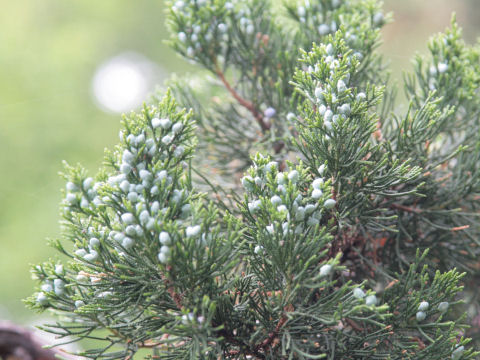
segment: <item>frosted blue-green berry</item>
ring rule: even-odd
[[[323,97],[323,89],[321,87],[317,87],[314,92],[315,93],[315,97],[318,99],[322,99]]]
[[[99,246],[100,244],[100,240],[96,238],[91,238],[89,242],[90,247],[95,248]]]
[[[75,307],[78,308],[79,308],[85,305],[85,303],[81,300],[76,300],[75,303]]]
[[[305,207],[305,212],[307,215],[313,213],[316,207],[315,205],[311,204],[307,204]]]
[[[142,227],[140,225],[136,225],[135,228],[136,234],[139,236],[143,236],[144,233]]]
[[[168,246],[165,245],[161,246],[160,251],[160,252],[166,254],[168,256],[170,253],[170,248]]]
[[[248,204],[248,208],[250,212],[254,213],[260,210],[261,202],[261,200],[256,200]]]
[[[148,211],[147,210],[143,210],[140,214],[139,217],[140,223],[145,224],[147,223],[150,218],[150,215]]]
[[[77,203],[78,203],[78,199],[76,195],[72,193],[68,193],[66,196],[66,200],[69,204],[73,205]]]
[[[158,257],[159,261],[163,264],[167,263],[168,259],[168,255],[164,253],[160,252],[158,255]]]
[[[136,229],[134,225],[128,225],[125,229],[126,234],[130,236],[133,236],[137,234]]]
[[[353,290],[353,294],[355,298],[359,299],[363,299],[366,295],[364,291],[360,288],[356,288]]]
[[[78,191],[78,187],[72,182],[67,182],[66,187],[67,191],[71,192],[76,191]]]
[[[334,32],[337,31],[338,27],[336,21],[332,20],[334,21],[332,21],[330,26],[332,31]]]
[[[142,180],[150,180],[152,178],[152,174],[147,170],[143,169],[139,171],[139,175]]]
[[[187,215],[191,212],[191,204],[188,203],[184,205],[181,208],[181,212]]]
[[[278,163],[276,161],[272,161],[268,163],[267,163],[264,168],[266,173],[271,172],[273,170],[278,168]]]
[[[367,295],[365,302],[367,306],[376,306],[378,301],[376,296],[374,295],[369,295],[368,297]]]
[[[111,236],[116,242],[120,242],[124,239],[125,235],[123,233],[117,232],[110,232]]]
[[[428,310],[429,306],[429,303],[425,301],[422,301],[419,305],[418,309],[419,311],[423,311],[423,312]]]
[[[144,143],[145,139],[145,135],[143,133],[141,134],[140,134],[136,136],[135,141],[136,145],[140,145]]]
[[[465,349],[464,346],[459,346],[453,351],[451,357],[453,360],[457,360],[461,358],[463,354]]]
[[[162,231],[159,235],[159,240],[162,245],[170,245],[171,243],[171,238],[169,233],[165,231]]]
[[[326,24],[322,24],[318,26],[318,31],[320,35],[325,35],[329,33],[330,31],[330,27]]]
[[[86,178],[83,182],[83,188],[86,190],[90,189],[93,186],[94,182],[93,178],[90,177]]]
[[[179,34],[178,32],[178,39],[182,42],[186,42],[187,38],[186,34],[184,32],[180,32]]]
[[[285,184],[286,180],[285,178],[285,174],[280,172],[280,173],[277,174],[276,179],[277,184],[281,185]]]
[[[320,189],[324,182],[325,181],[321,178],[316,178],[312,183],[312,187],[315,189]]]
[[[281,204],[282,204],[282,200],[280,196],[276,195],[274,195],[270,200],[273,205],[277,206]]]
[[[333,117],[333,112],[329,109],[325,111],[324,117],[324,121],[331,121]]]
[[[225,33],[226,32],[228,28],[226,24],[222,23],[221,22],[218,26],[218,30],[222,33]]]
[[[159,126],[166,130],[170,129],[172,122],[167,118],[163,118],[159,120]]]
[[[356,100],[358,101],[362,101],[366,99],[366,94],[362,92],[358,93],[356,96]]]
[[[321,198],[323,194],[322,190],[318,189],[314,189],[312,192],[312,198],[315,199],[319,199]]]
[[[80,275],[80,274],[76,276],[76,280],[79,282],[85,282],[89,279],[84,275]]]
[[[298,207],[295,213],[295,219],[300,221],[305,219],[305,208],[303,207]]]
[[[297,9],[297,13],[299,17],[305,17],[306,13],[306,10],[304,6],[299,6]]]
[[[416,314],[416,320],[420,322],[421,321],[423,321],[426,317],[426,313],[422,311],[418,311]]]
[[[327,276],[331,273],[332,269],[332,265],[328,264],[324,264],[320,269],[320,276],[323,277]]]
[[[64,271],[63,265],[59,264],[55,266],[55,274],[60,275],[61,275],[65,272]]]
[[[181,132],[183,128],[183,124],[181,123],[175,123],[172,127],[172,132],[175,134],[177,134]]]
[[[254,180],[255,184],[259,187],[263,186],[264,182],[262,178],[261,180],[261,178],[257,176],[257,177],[254,178]]]
[[[339,111],[340,113],[348,116],[349,115],[351,111],[350,104],[343,104],[339,109]]]
[[[373,23],[378,26],[383,24],[384,22],[384,17],[383,13],[379,12],[377,12],[373,17]]]
[[[317,170],[320,176],[324,176],[323,175],[325,171],[326,167],[323,163]]]
[[[122,241],[122,246],[126,249],[130,249],[134,244],[134,240],[132,238],[128,237],[124,237],[124,239]]]
[[[165,135],[161,140],[162,143],[166,145],[170,144],[172,142],[173,138],[171,135]]]
[[[130,189],[130,185],[131,185],[127,180],[123,180],[120,184],[119,187],[123,192],[127,193]]]
[[[272,107],[267,108],[264,112],[264,116],[267,118],[271,118],[275,116],[276,114],[276,110]]]
[[[132,168],[129,164],[125,163],[122,163],[120,166],[120,171],[124,174],[129,174],[131,172]]]
[[[296,120],[296,117],[294,113],[291,112],[287,114],[287,120],[291,121],[292,122]]]
[[[41,287],[41,289],[42,291],[47,293],[53,291],[53,286],[51,284],[47,283],[48,284],[43,284]]]
[[[60,279],[55,279],[54,282],[54,290],[55,294],[60,296],[61,295],[64,293],[65,285],[65,283]]]
[[[151,122],[153,128],[157,128],[161,126],[161,119],[160,119],[156,117],[152,119]]]
[[[125,213],[121,215],[121,220],[126,224],[131,224],[135,223],[135,217],[130,213]]]
[[[444,63],[439,63],[437,66],[438,72],[441,73],[445,73],[448,69],[448,64]]]
[[[275,225],[271,224],[267,226],[266,225],[266,229],[269,234],[274,234],[274,226]]]
[[[82,248],[83,249],[79,249],[75,251],[75,254],[79,257],[84,257],[87,253],[87,251],[86,250]]]
[[[160,205],[158,201],[156,201],[151,204],[150,209],[152,213],[153,214],[159,213],[158,212],[160,208]]]
[[[333,199],[327,199],[324,203],[324,207],[327,209],[331,209],[335,207],[336,203],[337,202]]]
[[[183,196],[183,191],[181,191],[177,189],[176,188],[173,192],[171,199],[171,200],[173,203],[177,203],[180,202]]]
[[[178,158],[182,156],[184,154],[185,150],[186,149],[182,146],[178,146],[174,151],[174,156]]]
[[[93,250],[91,250],[90,253],[88,253],[82,257],[87,261],[92,262],[96,260],[98,258],[98,254],[97,251]]]
[[[129,134],[126,138],[126,142],[130,145],[135,145],[136,143],[136,138],[134,134]]]
[[[337,83],[337,89],[339,93],[341,93],[345,92],[347,88],[345,82],[343,80],[339,80]]]
[[[36,302],[40,305],[47,305],[48,303],[48,298],[45,293],[41,292],[37,294]]]
[[[449,307],[449,303],[447,302],[442,302],[438,304],[438,310],[441,312],[445,312],[447,311]]]
[[[194,226],[188,226],[186,229],[186,236],[189,237],[189,238],[198,236],[199,232],[200,234],[201,229],[200,225],[196,225]]]
[[[167,179],[168,174],[166,170],[162,170],[157,173],[156,178],[160,181],[164,181],[162,180]]]
[[[330,43],[329,42],[326,46],[326,48],[325,48],[328,55],[333,55],[334,49],[332,44]]]
[[[292,183],[296,183],[299,179],[299,174],[297,170],[293,170],[288,173],[288,178]]]

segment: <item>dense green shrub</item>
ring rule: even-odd
[[[416,58],[414,72],[405,76],[406,110],[395,107],[396,86],[389,83],[381,57],[375,51],[380,39],[380,29],[389,19],[375,0],[304,0],[272,5],[269,1],[179,0],[170,9],[171,44],[180,54],[206,69],[201,75],[172,79],[169,90],[143,107],[142,112],[124,117],[119,146],[106,154],[106,166],[93,179],[79,166],[65,168],[66,187],[63,214],[64,236],[74,247],[54,241],[53,245],[70,259],[64,266],[53,260],[33,269],[42,286],[27,302],[36,310],[53,309],[62,319],[44,329],[75,340],[86,338],[103,340],[103,346],[82,352],[88,358],[129,359],[142,347],[151,348],[154,359],[470,359],[479,354],[468,346],[465,298],[471,312],[478,308],[476,284],[479,248],[478,197],[480,193],[479,47],[466,46],[454,21],[450,30],[431,39],[428,56]]]

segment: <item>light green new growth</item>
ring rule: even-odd
[[[456,25],[431,40],[428,56],[415,59],[414,72],[405,76],[405,92],[410,105],[402,114],[394,105],[396,86],[389,84],[381,57],[375,52],[380,40],[380,28],[390,19],[377,0],[289,0],[281,5],[267,1],[190,0],[170,4],[171,45],[186,58],[207,70],[199,77],[174,78],[166,95],[156,96],[141,112],[124,117],[119,146],[106,154],[106,165],[93,179],[80,167],[66,166],[63,236],[71,245],[55,240],[52,245],[70,259],[62,265],[56,259],[32,269],[41,286],[26,303],[39,311],[49,309],[61,316],[59,322],[42,327],[68,342],[89,339],[96,344],[78,354],[91,359],[130,359],[141,349],[150,349],[149,359],[472,359],[480,355],[475,349],[480,339],[477,326],[468,327],[479,306],[477,291],[479,240],[478,201],[480,193],[480,46],[466,46]]]

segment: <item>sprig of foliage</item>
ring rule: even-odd
[[[62,320],[43,328],[73,342],[82,339],[98,340],[103,344],[80,355],[95,359],[130,359],[140,348],[152,348],[151,359],[472,359],[479,355],[463,336],[468,329],[463,297],[470,297],[469,306],[477,307],[476,289],[469,286],[477,278],[478,231],[479,106],[479,48],[464,45],[457,26],[430,41],[431,60],[417,57],[414,74],[407,76],[405,86],[410,105],[406,113],[393,113],[395,87],[388,84],[380,56],[374,51],[380,40],[379,28],[389,20],[376,0],[321,0],[289,1],[279,6],[267,1],[194,0],[171,3],[169,18],[173,48],[210,74],[199,78],[200,87],[191,86],[191,78],[176,78],[164,97],[159,96],[139,114],[125,116],[118,146],[106,155],[106,167],[91,179],[81,167],[65,167],[64,238],[74,246],[68,248],[59,239],[52,244],[70,260],[64,265],[52,260],[33,269],[41,287],[26,303],[38,310],[50,309],[62,316]]]

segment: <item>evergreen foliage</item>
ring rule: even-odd
[[[480,338],[473,318],[479,309],[477,290],[479,241],[478,200],[480,193],[480,46],[466,46],[456,24],[430,41],[428,57],[416,57],[413,72],[405,76],[406,112],[394,106],[396,86],[389,84],[381,56],[375,52],[380,40],[380,28],[389,20],[376,0],[291,0],[280,6],[268,1],[191,0],[174,2],[170,9],[171,44],[180,54],[207,70],[194,83],[191,77],[173,79],[166,94],[157,96],[138,114],[125,115],[118,146],[106,155],[106,166],[93,179],[79,166],[66,166],[66,192],[62,207],[64,238],[74,245],[66,247],[59,239],[51,244],[70,259],[64,266],[55,259],[32,269],[41,286],[26,303],[39,311],[49,309],[61,315],[59,322],[42,327],[70,341],[97,339],[101,345],[80,355],[95,359],[131,359],[140,348],[151,348],[151,359],[473,359],[480,354],[473,349]]]

